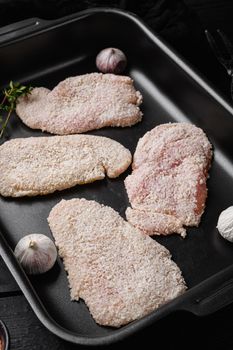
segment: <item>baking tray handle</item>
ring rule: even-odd
[[[205,316],[217,311],[233,302],[233,265],[215,275],[209,278],[202,283],[193,288],[189,291],[187,291],[185,300],[181,309],[189,311],[198,316]]]
[[[13,41],[22,37],[23,36],[30,34],[49,26],[51,22],[46,20],[44,20],[37,18],[30,18],[25,20],[8,25],[1,28],[0,29],[0,45]]]

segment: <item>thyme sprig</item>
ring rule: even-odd
[[[0,116],[0,121],[1,125],[0,130],[0,139],[1,139],[7,126],[10,119],[10,117],[12,113],[16,109],[17,99],[22,96],[26,96],[31,93],[31,92],[33,88],[30,86],[26,86],[22,85],[19,83],[15,83],[11,80],[9,84],[2,92],[3,98],[1,103],[0,104],[0,111],[6,112],[6,116],[4,120],[3,116]]]

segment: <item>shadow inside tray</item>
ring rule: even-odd
[[[33,285],[38,284],[50,284],[55,282],[61,272],[61,264],[62,264],[59,258],[58,258],[54,265],[50,270],[45,273],[36,275],[29,275],[29,278],[31,282]]]

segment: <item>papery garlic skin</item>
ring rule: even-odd
[[[39,274],[44,273],[51,269],[55,263],[57,256],[57,250],[52,240],[48,237],[42,234],[38,234],[34,233],[35,234],[30,234],[22,238],[18,243],[15,248],[14,254],[21,265],[28,274]]]
[[[108,73],[119,74],[123,72],[126,66],[127,62],[127,60],[125,54],[120,50],[116,48],[108,48],[104,49],[97,55],[96,60],[96,65],[99,70],[104,73]]]
[[[221,213],[218,220],[217,227],[218,230],[221,236],[227,240],[231,242],[233,242],[233,206],[231,206],[229,207],[223,211]]]

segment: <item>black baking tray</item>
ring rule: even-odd
[[[122,48],[128,59],[128,69],[125,73],[134,78],[136,87],[142,92],[144,100],[142,107],[144,115],[142,122],[130,128],[108,128],[91,132],[90,134],[107,136],[120,142],[134,152],[138,140],[147,131],[161,123],[188,121],[202,127],[207,134],[214,147],[214,158],[208,182],[209,192],[206,209],[199,228],[189,228],[186,240],[175,235],[155,238],[171,251],[173,258],[181,269],[189,289],[181,296],[161,307],[149,315],[118,329],[102,327],[94,322],[84,302],[71,302],[68,287],[66,275],[62,263],[59,259],[54,268],[44,275],[28,278],[15,259],[12,251],[19,239],[27,233],[36,232],[51,235],[46,219],[52,207],[62,199],[77,197],[96,200],[114,208],[124,217],[125,209],[129,204],[122,180],[130,173],[130,169],[117,179],[108,179],[41,197],[12,199],[8,198],[0,198],[0,252],[5,262],[25,295],[36,315],[45,326],[59,337],[77,344],[95,345],[108,344],[122,339],[155,322],[176,310],[186,310],[198,315],[208,315],[233,301],[233,245],[221,238],[216,229],[216,223],[219,213],[233,203],[233,110],[210,86],[134,15],[118,10],[104,8],[89,10],[67,18],[53,22],[32,19],[3,28],[0,32],[0,51],[1,87],[8,83],[10,79],[37,86],[53,87],[65,77],[96,71],[95,56],[100,50],[108,46]],[[18,118],[14,115],[8,128],[9,138],[41,136],[42,132],[31,130],[22,124]],[[51,136],[43,133],[44,137]]]

